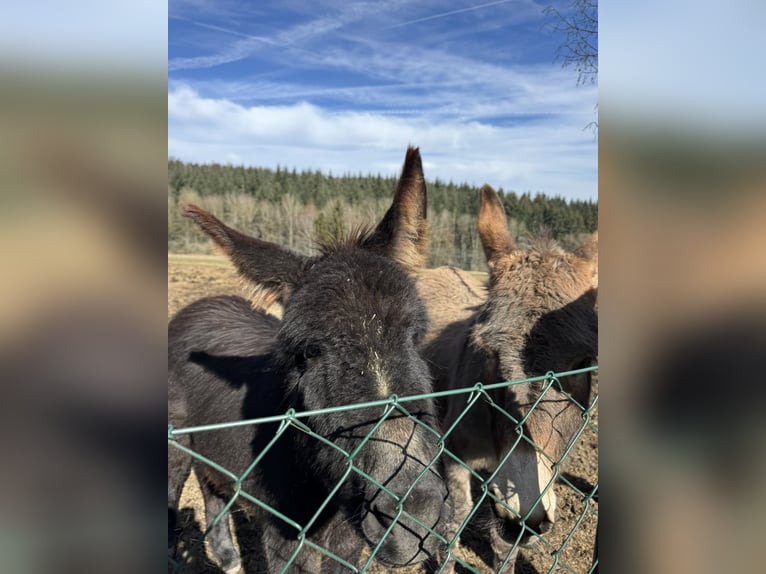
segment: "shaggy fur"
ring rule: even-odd
[[[486,292],[467,274],[451,268],[440,268],[419,278],[418,286],[432,321],[423,352],[431,365],[437,390],[469,387],[480,381],[485,384],[531,378],[552,371],[566,371],[590,365],[597,355],[596,272],[597,236],[590,238],[579,252],[587,257],[565,253],[554,241],[542,237],[525,250],[518,249],[510,237],[502,204],[489,185],[482,188],[478,228],[490,271]],[[550,388],[533,410],[532,406],[540,397],[542,385],[529,383],[490,392],[492,400],[517,420],[530,414],[520,431],[545,452],[546,457],[539,456],[523,438],[514,449],[518,437],[517,426],[482,400],[475,404],[446,440],[448,448],[477,471],[494,472],[509,449],[514,450],[489,487],[500,502],[492,502],[496,519],[487,532],[499,560],[505,557],[520,534],[522,544],[535,539],[534,532],[545,532],[555,519],[555,498],[551,485],[541,503],[534,504],[552,478],[550,459],[558,461],[582,424],[582,409],[556,388]],[[473,505],[470,472],[446,458],[449,489],[456,507],[453,531],[465,520]],[[589,375],[562,378],[561,387],[581,405],[587,406],[590,392]],[[449,428],[465,409],[467,395],[453,395],[441,407],[442,427]],[[523,527],[519,523],[519,515],[528,517]]]
[[[186,213],[227,252],[243,276],[275,292],[284,306],[282,321],[255,309],[239,297],[204,298],[181,310],[169,324],[169,421],[178,427],[255,418],[283,413],[289,408],[302,411],[433,391],[428,368],[417,349],[427,329],[426,309],[405,269],[423,258],[425,227],[425,192],[418,150],[410,149],[391,210],[376,228],[349,241],[325,248],[320,256],[308,258],[236,232],[199,208],[189,208]],[[391,568],[434,559],[439,550],[438,539],[406,515],[410,514],[442,536],[452,519],[445,483],[437,473],[438,464],[422,472],[438,455],[436,436],[396,410],[354,456],[351,473],[345,455],[291,425],[242,482],[243,490],[275,508],[302,526],[314,520],[307,538],[357,566],[361,549],[382,543],[375,558]],[[254,519],[260,533],[251,568],[276,573],[299,550],[290,572],[339,572],[347,569],[306,546],[298,550],[297,530],[240,496],[236,503]],[[278,423],[182,435],[180,441],[237,475],[242,475],[273,437]],[[231,478],[175,450],[169,453],[169,511],[175,511],[181,489],[193,465],[201,483],[209,521],[216,517],[236,491]],[[315,432],[349,453],[357,449],[381,416],[382,408],[352,410],[300,419]],[[208,536],[216,559],[227,572],[243,569],[230,537],[225,516]],[[434,401],[407,402],[407,410],[431,428],[438,426]],[[368,474],[400,498],[412,487],[400,510],[397,500],[373,485],[362,473]],[[331,502],[317,515],[327,497]]]

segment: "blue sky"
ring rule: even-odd
[[[577,86],[575,70],[563,70],[553,59],[561,38],[549,31],[543,11],[548,2],[538,3],[531,0],[369,0],[290,0],[245,2],[237,0],[170,0],[168,30],[168,155],[185,160],[321,170],[327,173],[397,173],[407,144],[420,145],[426,177],[480,185],[486,183],[506,190],[539,192],[574,199],[597,199],[597,140],[587,125],[596,119],[597,86]]]

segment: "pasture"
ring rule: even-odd
[[[588,504],[597,511],[598,507],[597,499],[588,499],[598,481],[598,437],[595,428],[586,428],[560,468],[563,478],[555,486],[558,503],[558,519],[553,529],[544,535],[544,540],[533,549],[521,549],[515,572],[527,574],[550,572],[588,573],[591,563],[596,522],[596,517],[588,508]],[[234,294],[248,297],[248,289],[225,256],[180,255],[168,254],[168,319],[182,307],[204,296],[224,294]],[[199,488],[193,475],[186,485],[179,506],[184,523],[184,539],[189,540],[204,530],[203,507]],[[476,552],[459,545],[457,554],[479,572],[492,572],[482,558],[482,540],[472,545]],[[212,563],[204,559],[194,561],[193,572],[221,572]],[[593,426],[597,428],[599,414],[594,410],[592,416]],[[402,572],[421,572],[422,568],[404,568]],[[478,279],[486,279],[486,273],[474,273]],[[594,379],[594,392],[598,392],[598,375]],[[379,573],[387,570],[372,568],[371,572]],[[478,513],[473,520],[481,520]],[[458,567],[457,572],[466,570]]]

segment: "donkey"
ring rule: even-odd
[[[418,148],[408,148],[392,206],[375,228],[357,232],[333,245],[322,245],[318,256],[306,257],[237,232],[194,205],[185,211],[229,256],[242,276],[270,291],[284,307],[281,322],[236,296],[204,298],[182,309],[169,323],[169,418],[172,426],[192,426],[259,417],[378,400],[397,395],[428,393],[433,391],[429,368],[417,349],[427,330],[427,312],[407,271],[423,264],[427,240],[426,191]],[[438,436],[422,426],[438,427],[435,401],[421,400],[405,404],[412,418],[395,409],[366,441],[366,437],[381,419],[383,407],[347,410],[298,419],[314,433],[354,456],[350,461],[342,452],[291,424],[242,482],[242,490],[271,506],[303,528],[309,524],[306,539],[354,565],[364,547],[378,548],[374,558],[389,568],[435,560],[452,517],[445,484],[438,472]],[[236,501],[259,528],[260,539],[254,553],[259,571],[279,572],[290,562],[292,572],[341,572],[347,568],[305,544],[293,526],[241,496]],[[179,441],[240,477],[274,437],[279,423],[179,435]],[[172,518],[183,485],[193,466],[202,486],[208,522],[216,517],[236,492],[236,485],[225,475],[170,446],[168,492],[169,514]],[[227,573],[244,569],[224,519],[210,531],[211,551]]]
[[[592,236],[579,248],[579,254],[567,254],[551,239],[540,238],[524,251],[511,240],[501,200],[492,188],[485,185],[480,191],[478,230],[489,268],[489,282],[486,288],[464,271],[444,266],[419,277],[417,287],[428,308],[431,325],[422,351],[431,364],[437,391],[536,377],[550,371],[562,372],[592,365],[597,353],[596,275],[597,235]],[[487,533],[494,551],[495,567],[513,551],[507,564],[512,565],[518,546],[530,546],[554,525],[556,504],[552,464],[558,461],[582,424],[582,410],[563,391],[584,407],[589,399],[591,382],[589,373],[560,378],[560,387],[552,386],[542,393],[542,383],[519,384],[487,392],[493,401],[518,421],[528,416],[520,427],[481,399],[475,403],[446,439],[447,448],[474,470],[496,474],[488,485],[492,510]],[[445,456],[445,472],[454,507],[453,535],[472,510],[471,471]],[[441,407],[441,425],[448,430],[465,410],[468,394],[451,395]],[[528,440],[540,447],[539,453]]]

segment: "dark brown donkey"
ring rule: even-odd
[[[422,275],[417,286],[428,308],[431,324],[423,353],[431,364],[437,390],[451,389],[518,380],[590,366],[597,354],[596,275],[597,235],[589,238],[576,255],[565,253],[554,241],[542,239],[522,250],[510,238],[502,202],[491,187],[482,187],[478,229],[489,267],[489,281],[487,289],[465,272],[445,266]],[[541,383],[519,384],[488,392],[493,401],[518,421],[529,415],[521,427],[480,399],[447,437],[446,446],[474,470],[495,474],[488,486],[492,510],[487,534],[495,551],[495,560],[504,559],[515,545],[528,545],[551,527],[555,519],[556,499],[553,488],[553,463],[557,462],[583,423],[581,406],[587,406],[591,384],[589,374],[560,378],[561,387],[554,385],[543,394]],[[465,521],[474,504],[471,490],[472,472],[445,456],[448,486],[456,508],[453,532]],[[441,408],[442,429],[449,429],[465,409],[468,394],[452,395]],[[578,405],[560,390],[572,396]]]
[[[241,297],[204,298],[181,310],[169,324],[169,421],[177,428],[276,415],[291,409],[303,411],[384,399],[393,394],[404,395],[433,392],[428,367],[417,350],[427,328],[426,311],[407,270],[422,264],[426,243],[426,192],[419,151],[409,148],[392,206],[377,226],[334,245],[325,245],[318,257],[305,257],[237,232],[195,206],[185,212],[222,248],[245,278],[272,291],[284,306],[282,321],[253,308]],[[362,548],[379,546],[374,558],[392,568],[430,560],[441,548],[437,535],[445,535],[452,518],[445,484],[438,474],[438,436],[395,409],[366,441],[384,411],[381,406],[312,416],[299,419],[314,432],[349,454],[359,449],[352,459],[292,424],[242,482],[242,490],[273,507],[302,527],[314,520],[306,539],[358,566]],[[253,518],[261,533],[255,552],[256,568],[278,573],[297,552],[290,572],[346,572],[347,568],[306,545],[299,549],[298,529],[240,496],[236,503]],[[178,435],[179,441],[240,477],[274,436],[278,423]],[[181,489],[192,467],[201,481],[209,521],[217,516],[237,489],[232,479],[169,445],[169,515],[174,516]],[[210,533],[211,550],[225,571],[239,571],[243,568],[224,519]],[[419,421],[436,429],[436,407],[433,401],[406,402],[406,409]]]

